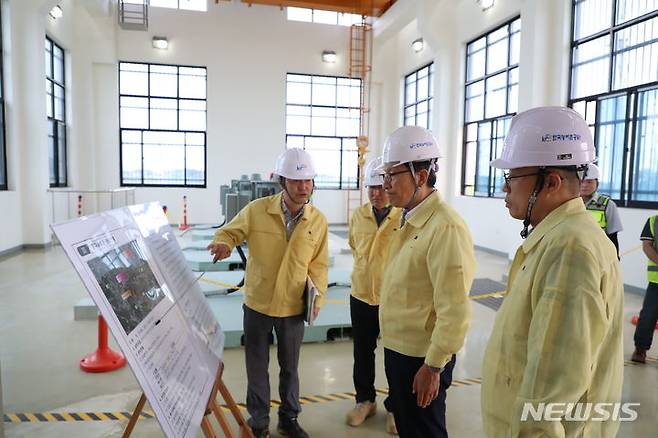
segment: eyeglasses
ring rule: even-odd
[[[397,172],[388,173],[388,172],[383,173],[382,176],[384,182],[389,183],[391,182],[393,176],[404,173],[410,172],[410,170],[409,169],[405,169]]]
[[[535,176],[540,175],[540,172],[531,173],[529,174],[525,174],[512,176],[511,177],[509,172],[504,172],[503,175],[505,181],[505,185],[509,187],[510,185],[511,180],[515,179],[516,178],[520,178],[530,176]]]

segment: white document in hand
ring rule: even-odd
[[[303,296],[304,300],[304,319],[309,325],[313,325],[314,320],[313,316],[313,312],[319,292],[317,288],[309,276],[307,276],[306,285]]]

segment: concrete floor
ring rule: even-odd
[[[59,247],[43,251],[27,251],[0,261],[0,357],[4,413],[41,412],[104,412],[131,411],[141,392],[129,367],[111,373],[89,374],[80,371],[77,362],[95,348],[97,334],[95,321],[73,321],[73,306],[88,294]],[[351,391],[352,345],[348,340],[325,343],[304,344],[301,355],[301,396]],[[623,423],[618,437],[656,437],[658,429],[658,365],[654,363],[643,366],[625,366],[624,401],[641,402],[638,421],[631,423]],[[304,405],[299,421],[313,437],[385,437],[383,410],[358,429],[344,425],[344,414],[354,405],[350,399]],[[119,437],[126,421],[85,421],[49,423],[5,423],[5,436],[10,437]],[[483,437],[480,414],[480,385],[472,384],[450,388],[448,395],[448,427],[452,437]],[[472,324],[464,349],[459,353],[454,379],[477,378],[481,376],[482,356],[495,316],[495,311],[474,302]],[[225,382],[238,402],[244,402],[246,381],[242,348],[225,350]],[[478,251],[478,277],[499,280],[507,271],[507,259]],[[159,437],[163,435],[156,420],[139,420],[133,437]],[[639,311],[643,297],[626,293],[625,321]],[[276,356],[273,348],[270,363],[272,394],[276,398],[277,377]],[[628,321],[625,325],[625,351],[628,358],[632,350],[633,327]],[[386,388],[380,346],[377,357],[378,364],[377,388]],[[336,255],[336,267],[349,266],[351,257],[347,255]],[[333,235],[332,249],[342,244]],[[658,356],[657,347],[649,355]]]

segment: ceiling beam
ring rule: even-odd
[[[380,16],[397,0],[241,0],[243,3],[267,5],[283,7],[289,6],[294,7],[318,9],[372,16]]]

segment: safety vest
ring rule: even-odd
[[[658,283],[658,265],[649,258],[647,267],[648,281],[654,283]],[[658,216],[652,216],[649,220],[650,229],[651,235],[653,239],[653,246],[658,252],[658,239],[656,239],[655,227]]]
[[[605,213],[607,207],[610,200],[610,197],[606,195],[600,194],[593,202],[589,202],[586,207],[587,209],[593,216],[601,228],[605,230],[607,226],[607,221]]]

